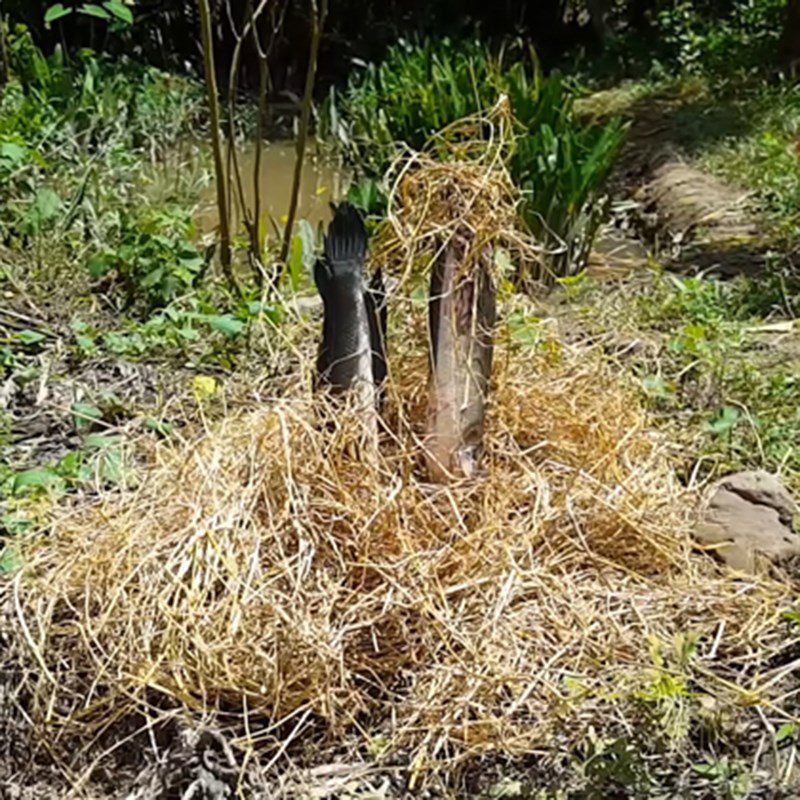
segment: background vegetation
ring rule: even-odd
[[[557,291],[524,299],[504,323],[510,335],[539,354],[554,346],[544,330],[556,317],[569,337],[603,342],[626,378],[636,381],[658,424],[675,444],[675,462],[685,482],[749,466],[781,471],[794,489],[800,489],[797,322],[800,294],[796,260],[800,198],[800,92],[790,73],[800,53],[800,29],[790,24],[796,5],[776,0],[658,0],[499,2],[332,0],[323,33],[314,108],[317,135],[359,174],[350,195],[379,222],[385,210],[386,172],[407,148],[437,150],[437,133],[462,117],[487,114],[506,97],[509,125],[505,165],[521,193],[520,216],[546,250],[547,275]],[[311,292],[307,270],[318,244],[312,226],[302,221],[291,234],[280,294],[264,290],[250,260],[255,255],[263,267],[279,260],[283,220],[262,221],[232,237],[238,283],[232,285],[218,269],[215,236],[198,232],[194,213],[202,189],[210,183],[210,156],[202,142],[208,132],[197,5],[189,0],[65,1],[4,0],[0,29],[0,417],[1,571],[15,568],[14,539],[38,525],[60,493],[136,481],[126,442],[135,436],[171,437],[187,419],[222,413],[219,383],[250,379],[257,365],[281,376],[288,358],[282,319],[294,310],[295,295]],[[610,232],[654,244],[631,217],[627,180],[641,120],[650,114],[682,160],[739,188],[759,226],[759,269],[729,281],[688,261],[691,274],[673,272],[670,254],[682,241],[637,257],[635,273],[613,281],[597,269],[591,252]],[[267,55],[244,32],[251,7],[243,0],[213,6],[216,65],[223,102],[223,127],[249,136],[267,123],[257,110],[257,89],[267,87],[262,101],[289,121],[275,135],[292,132],[308,63],[311,5],[297,0],[274,2],[258,24]],[[601,791],[666,792],[668,766],[620,739],[575,755],[574,781]],[[723,755],[696,742],[687,767],[693,786],[710,797],[743,797],[762,778],[748,774],[746,744],[731,743]],[[242,67],[234,98],[226,95],[239,31]],[[773,738],[776,749],[797,739],[794,727]]]

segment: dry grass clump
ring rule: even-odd
[[[415,765],[487,752],[515,755],[582,742],[590,728],[598,735],[636,725],[654,726],[651,735],[685,735],[653,686],[664,673],[692,684],[693,696],[711,693],[728,709],[777,681],[766,660],[786,643],[777,610],[791,599],[789,589],[769,582],[728,577],[692,549],[686,532],[691,500],[683,496],[635,398],[592,351],[555,349],[523,354],[509,345],[497,352],[485,478],[472,484],[430,487],[421,477],[417,436],[424,415],[425,345],[419,340],[397,344],[388,432],[375,459],[358,457],[356,419],[349,413],[315,413],[306,383],[255,410],[234,414],[192,443],[157,448],[139,490],[77,503],[56,515],[49,536],[26,545],[24,570],[1,590],[17,611],[8,634],[24,657],[30,718],[73,733],[65,740],[87,745],[97,733],[136,714],[153,719],[181,708],[236,730],[240,746],[281,750],[313,731],[318,741],[344,736],[384,737],[389,752],[408,752]],[[673,655],[685,634],[698,643],[689,655]]]
[[[386,222],[382,226],[374,250],[375,263],[404,278],[414,273],[427,274],[435,260],[456,234],[470,244],[461,263],[467,272],[480,258],[485,249],[501,247],[514,256],[513,261],[532,275],[539,275],[541,249],[521,222],[518,210],[520,195],[507,170],[505,150],[508,144],[508,110],[501,103],[491,114],[459,121],[444,131],[432,143],[433,153],[409,153],[390,172],[392,185]],[[474,128],[488,129],[492,132],[487,141]],[[492,267],[499,272],[499,265],[495,262]]]

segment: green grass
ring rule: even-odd
[[[758,205],[770,223],[782,237],[796,239],[798,222],[800,222],[800,87],[793,83],[787,82],[776,86],[760,86],[745,90],[730,101],[728,107],[742,122],[742,131],[724,137],[696,149],[695,158],[700,166],[730,182],[753,192]]]
[[[608,335],[624,349],[626,342],[638,342],[642,345],[620,362],[622,367],[633,372],[657,422],[675,444],[675,462],[684,477],[720,475],[740,469],[759,468],[782,472],[795,490],[800,490],[800,407],[796,402],[800,385],[800,347],[797,343],[798,326],[792,334],[791,321],[771,333],[768,324],[781,296],[769,275],[757,280],[738,279],[732,282],[680,277],[657,271],[641,275],[613,290],[588,280],[575,293],[582,325],[594,333]]]

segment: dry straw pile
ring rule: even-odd
[[[542,251],[520,219],[518,212],[520,196],[506,168],[511,121],[507,104],[501,101],[488,115],[457,121],[432,139],[426,152],[408,154],[398,160],[389,173],[390,188],[386,222],[382,225],[374,249],[376,262],[403,280],[428,272],[454,235],[467,240],[470,245],[461,265],[465,272],[474,268],[485,248],[506,250],[508,261],[517,264],[515,276],[506,275],[494,264],[499,279],[515,277],[529,282],[542,279],[544,266],[540,258]],[[488,142],[482,135],[488,132]]]
[[[75,504],[56,515],[49,537],[27,545],[24,570],[2,589],[17,609],[10,632],[25,671],[29,715],[51,732],[65,727],[68,742],[89,745],[96,735],[136,714],[154,720],[179,708],[236,731],[242,746],[293,753],[290,739],[383,736],[390,752],[414,752],[416,765],[488,752],[516,755],[583,741],[591,725],[600,734],[634,724],[654,725],[664,735],[684,735],[652,689],[666,673],[729,707],[780,681],[763,669],[770,654],[785,645],[777,610],[790,599],[784,586],[725,577],[706,556],[693,554],[686,532],[686,503],[635,399],[592,352],[554,349],[535,357],[505,344],[498,353],[486,478],[472,485],[431,488],[419,476],[417,431],[424,411],[425,349],[420,340],[401,348],[389,406],[394,434],[385,436],[378,459],[360,459],[352,446],[358,423],[343,413],[323,424],[303,382],[258,410],[235,414],[191,444],[158,447],[139,490]],[[695,655],[670,657],[682,633],[698,636]]]
[[[525,350],[499,333],[488,429],[486,476],[470,484],[433,487],[421,475],[419,434],[424,425],[427,351],[423,309],[390,342],[392,376],[384,431],[378,455],[358,453],[359,421],[340,407],[324,414],[309,390],[310,345],[302,356],[295,383],[253,410],[235,413],[192,441],[157,446],[137,491],[109,492],[58,511],[47,536],[25,544],[24,569],[0,589],[14,616],[6,632],[21,673],[26,712],[47,738],[63,733],[50,749],[87,748],[109,728],[186,712],[230,731],[242,748],[299,757],[301,742],[366,745],[380,736],[383,755],[399,757],[419,770],[488,753],[509,757],[582,744],[588,736],[631,732],[678,741],[687,734],[690,705],[717,714],[777,695],[787,670],[768,660],[790,644],[779,611],[793,599],[783,584],[725,576],[707,556],[693,552],[687,530],[694,498],[684,496],[634,394],[596,352],[551,344]],[[428,185],[458,181],[453,165],[428,176]],[[460,223],[479,229],[483,215],[459,215]],[[422,191],[424,177],[416,174],[402,192]]]

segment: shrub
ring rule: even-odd
[[[524,195],[520,213],[528,226],[547,251],[545,261],[552,277],[565,276],[578,271],[585,266],[597,233],[607,211],[603,188],[616,160],[624,134],[623,124],[617,119],[603,126],[581,124],[575,119],[573,97],[557,74],[530,85],[522,64],[518,63],[505,76],[505,84],[519,128],[509,164],[511,176]]]
[[[124,288],[126,306],[130,307],[137,303],[147,312],[166,305],[193,288],[202,275],[205,261],[192,240],[192,224],[188,213],[155,209],[136,216],[122,216],[118,246],[94,254],[88,261],[90,276],[95,280],[105,279]]]
[[[476,42],[455,43],[445,39],[418,45],[402,42],[390,49],[382,64],[371,64],[353,76],[344,92],[337,95],[333,90],[322,110],[320,122],[323,133],[336,138],[352,162],[373,173],[382,173],[397,152],[396,143],[401,142],[417,150],[422,148],[430,136],[450,123],[492,105],[497,99],[496,71],[485,48]]]
[[[141,158],[163,155],[173,143],[188,132],[199,114],[201,93],[196,85],[124,59],[113,62],[90,51],[82,51],[69,63],[58,48],[47,57],[34,45],[29,33],[19,25],[10,39],[12,79],[0,95],[0,223],[19,233],[17,210],[26,210],[32,197],[47,183],[57,184],[62,197],[82,198],[84,186],[92,176],[95,187],[110,176],[109,196],[118,199],[120,185],[128,186],[141,171]],[[128,180],[121,180],[120,168],[126,168]]]
[[[786,0],[738,0],[710,3],[706,0],[680,0],[663,5],[655,16],[655,25],[661,44],[665,46],[668,56],[677,61],[680,67],[688,71],[728,74],[735,70],[743,71],[758,70],[767,64],[774,65],[786,13]]]

